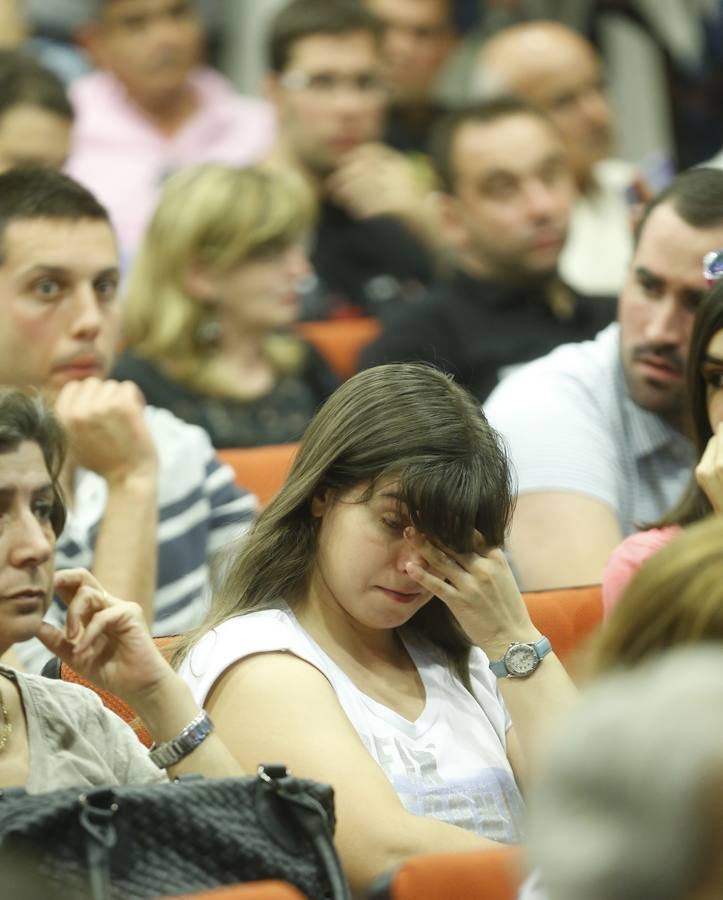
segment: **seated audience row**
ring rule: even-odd
[[[202,65],[202,23],[192,5],[131,0],[100,0],[78,37],[99,68],[72,83],[72,99],[76,117],[69,171],[92,189],[109,209],[120,237],[122,258],[127,264],[136,252],[165,177],[174,170],[208,160],[244,165],[267,156],[298,169],[308,178],[320,201],[321,217],[311,257],[321,283],[307,298],[306,313],[312,317],[361,311],[382,314],[397,301],[419,297],[434,278],[436,251],[444,246],[438,220],[426,198],[431,184],[429,168],[395,150],[426,146],[431,126],[443,110],[430,101],[432,81],[455,43],[458,13],[449,0],[429,0],[400,7],[392,0],[368,0],[365,7],[349,0],[293,0],[273,18],[268,38],[269,72],[265,86],[266,101],[240,96],[216,73]],[[535,23],[505,29],[481,48],[478,75],[485,95],[513,92],[526,97],[551,117],[565,142],[580,196],[574,207],[571,235],[561,259],[562,276],[576,289],[596,295],[617,288],[629,249],[629,232],[624,194],[632,176],[630,167],[606,158],[612,146],[611,114],[600,88],[600,63],[590,45],[563,25]],[[38,141],[53,152],[53,165],[67,156],[67,135],[60,141]],[[576,72],[576,85],[569,84],[569,72]]]
[[[206,742],[174,770],[223,774],[250,768],[269,753],[292,763],[297,773],[332,782],[337,793],[339,848],[348,874],[359,892],[377,875],[416,853],[442,849],[484,849],[492,841],[519,840],[523,809],[516,785],[538,756],[556,719],[576,694],[546,641],[533,627],[499,546],[512,504],[510,475],[501,445],[471,397],[432,367],[395,365],[360,373],[338,390],[313,421],[285,487],[267,509],[234,559],[207,622],[176,645],[180,674],[213,715],[221,739]],[[64,633],[40,621],[50,593],[54,534],[62,527],[64,512],[58,493],[61,445],[58,425],[39,401],[7,390],[0,398],[0,486],[6,499],[3,571],[6,646],[34,632],[73,666],[137,705],[155,734],[166,735],[199,709],[149,641],[138,605],[110,598],[90,574],[75,570],[56,575],[55,586],[71,606]],[[640,571],[596,642],[597,669],[635,663],[673,645],[720,636],[720,518],[693,527]],[[43,760],[49,780],[157,780],[134,739],[82,692],[2,669],[13,688],[4,725],[17,713],[29,737],[15,746],[4,784],[29,783]],[[62,769],[65,754],[44,753],[35,726],[70,721],[74,738],[72,760]],[[596,803],[589,805],[590,822],[576,824],[574,847],[593,840]],[[587,753],[558,756],[557,769],[591,770]],[[37,704],[55,691],[68,707],[40,715]],[[392,448],[387,439],[389,421],[404,424],[404,445]],[[541,868],[549,885],[566,874],[554,857]],[[104,759],[96,727],[112,734],[116,754]],[[544,822],[555,808],[544,804],[537,816]],[[431,414],[439,426],[432,435],[426,425]],[[456,802],[444,803],[454,783]]]

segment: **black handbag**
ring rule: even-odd
[[[290,776],[284,766],[260,766],[256,777],[213,779],[186,777],[167,784],[109,786],[29,794],[23,789],[0,790],[0,894],[10,900],[28,900],[42,897],[63,900],[132,900],[199,891],[226,884],[267,879],[285,880],[314,900],[350,900],[350,892],[332,840],[334,827],[333,792],[330,786]]]

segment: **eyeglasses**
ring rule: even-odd
[[[292,70],[285,73],[280,79],[280,83],[284,88],[294,91],[308,91],[323,96],[331,96],[343,88],[365,96],[371,96],[383,93],[385,89],[383,83],[379,77],[372,73],[364,73],[346,76],[327,72],[309,73],[299,70]]]
[[[719,249],[707,252],[703,258],[703,275],[708,285],[711,286],[723,277],[723,249]]]

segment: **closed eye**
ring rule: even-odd
[[[406,527],[407,523],[399,519],[390,517],[384,517],[384,515],[381,519],[382,524],[387,528],[395,532],[403,530]]]

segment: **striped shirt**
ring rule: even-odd
[[[511,374],[494,390],[484,407],[490,423],[504,436],[518,480],[518,493],[545,492],[569,492],[589,496],[606,504],[616,513],[623,535],[629,535],[643,524],[657,520],[681,498],[696,460],[693,444],[662,417],[635,404],[627,391],[620,353],[618,323],[612,323],[591,341],[564,345]]]
[[[159,454],[158,499],[158,565],[153,634],[158,636],[183,632],[198,624],[207,610],[209,595],[209,562],[214,553],[229,544],[249,529],[258,507],[256,496],[235,486],[233,469],[220,463],[205,432],[201,428],[187,424],[165,410],[147,406],[146,417]],[[76,474],[74,504],[56,549],[56,565],[58,569],[77,567],[92,568],[95,542],[106,506],[107,488],[105,480],[91,470],[79,469]],[[14,645],[19,658],[29,671],[38,671],[51,655],[39,641],[34,639]],[[57,598],[51,604],[45,619],[55,625],[62,625],[66,610]]]

